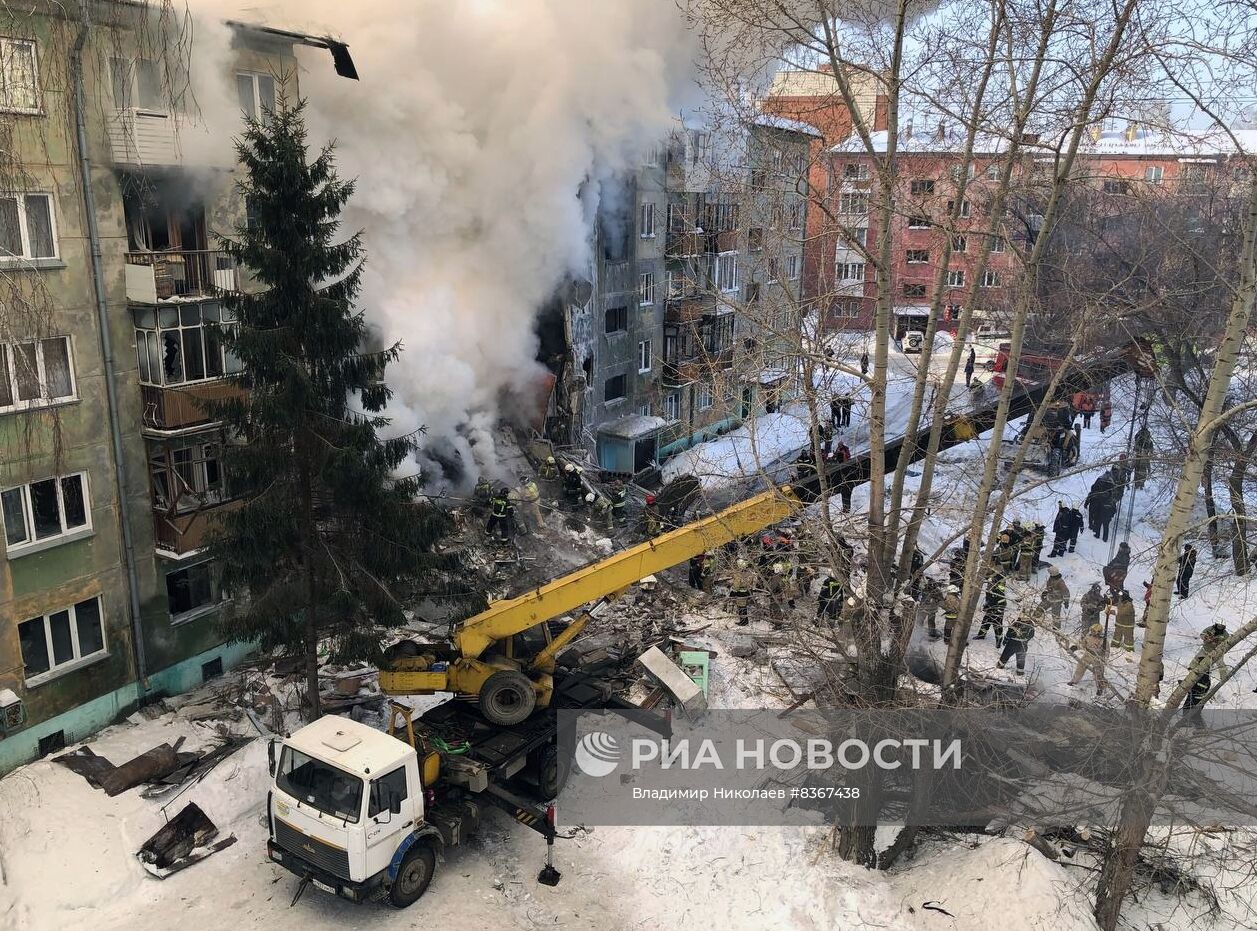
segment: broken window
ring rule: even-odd
[[[605,380],[604,385],[604,402],[610,402],[624,398],[627,392],[627,380],[625,375],[619,374]]]
[[[70,607],[24,621],[17,626],[24,667],[24,675],[27,685],[36,684],[60,668],[79,663],[104,652],[104,638],[100,597],[93,597]]]
[[[215,302],[177,306],[137,308],[135,312],[137,361],[141,383],[157,385],[174,385],[208,380],[238,373],[243,368],[239,359],[225,347],[223,328],[235,323],[229,312]]]
[[[151,489],[155,509],[176,513],[184,513],[220,503],[227,498],[224,488],[220,461],[221,449],[218,443],[199,443],[180,448],[160,450],[150,458]]]
[[[0,110],[26,113],[39,112],[40,104],[35,42],[30,40],[7,38],[0,38]]]
[[[616,307],[608,308],[605,312],[605,333],[611,334],[627,330],[627,307],[623,306]]]
[[[168,610],[172,621],[184,616],[218,604],[222,599],[219,591],[216,574],[211,562],[202,562],[167,574],[165,579],[168,599]]]
[[[51,478],[0,491],[0,508],[3,514],[6,544],[9,550],[13,551],[29,543],[42,542],[60,537],[89,526],[89,508],[86,487],[86,472]]]

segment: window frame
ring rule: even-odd
[[[801,264],[799,255],[791,253],[786,257],[787,273],[787,280],[797,280],[800,276],[800,268]]]
[[[992,269],[984,269],[981,284],[981,288],[996,288],[1000,287],[999,272]]]
[[[265,78],[272,81],[275,101],[275,106],[278,107],[281,87],[281,80],[272,74],[264,72],[247,70],[236,70],[234,74],[238,91],[238,80],[243,77],[251,78],[252,84],[254,113],[250,114],[242,109],[243,116],[252,118],[263,124],[267,122],[263,115],[266,111],[263,107],[260,90],[260,78]]]
[[[858,191],[847,191],[840,194],[838,214],[848,216],[863,216],[869,213],[870,196],[868,192]]]
[[[77,379],[74,360],[74,341],[72,335],[36,338],[9,343],[0,343],[0,377],[7,377],[11,400],[9,404],[0,405],[0,415],[54,406],[79,401]],[[53,340],[64,340],[66,347],[70,394],[44,397],[41,391],[48,386],[46,365],[44,355],[44,344]],[[36,376],[41,389],[40,397],[29,399],[20,399],[16,360],[14,347],[32,344],[36,349]]]
[[[34,265],[38,268],[38,263],[61,263],[62,259],[59,246],[58,224],[53,193],[49,191],[0,191],[0,199],[15,199],[18,222],[18,233],[22,242],[22,255],[0,253],[0,267],[17,267]],[[46,201],[52,249],[52,254],[45,256],[33,256],[27,211],[27,201],[29,197],[42,198]]]
[[[947,287],[950,289],[964,288],[966,275],[964,269],[948,269],[947,274]]]
[[[1145,167],[1145,182],[1152,184],[1161,184],[1164,179],[1164,166],[1154,165],[1150,165]]]
[[[910,196],[932,196],[935,192],[935,181],[932,179],[912,179],[910,182]]]
[[[40,64],[39,47],[37,39],[12,36],[0,36],[0,55],[7,54],[6,46],[20,45],[29,46],[31,54],[33,85],[35,102],[33,107],[29,108],[5,105],[0,99],[0,113],[4,113],[24,115],[40,115],[44,114],[42,88],[40,80]]]
[[[607,405],[614,404],[625,400],[628,395],[628,380],[626,374],[617,374],[604,379],[603,386],[603,403]],[[609,386],[618,380],[621,388],[621,393],[613,397],[608,397]]]
[[[713,386],[705,383],[699,383],[694,386],[694,398],[696,411],[705,411],[710,409],[714,406],[715,394]],[[704,398],[706,398],[706,403],[704,404]]]
[[[929,229],[933,225],[929,217],[917,214],[908,215],[907,224],[907,229]]]
[[[930,253],[928,249],[907,249],[905,253],[905,264],[929,264],[930,258]]]
[[[201,560],[184,565],[165,573],[163,578],[166,588],[168,618],[171,625],[176,626],[199,618],[218,610],[228,598],[221,588],[211,560]],[[171,610],[170,597],[170,578],[181,573],[189,573],[204,567],[209,574],[210,601],[177,613]]]
[[[1006,252],[1007,242],[1003,236],[991,234],[990,254],[1001,254]]]
[[[867,263],[863,262],[856,262],[854,263],[839,263],[839,280],[844,283],[850,283],[855,282],[862,283],[866,280],[867,268]],[[853,269],[859,268],[858,276],[852,274],[848,275],[848,269]]]
[[[233,377],[243,371],[243,365],[233,356],[221,336],[217,337],[221,371],[217,374],[210,374],[210,342],[207,336],[214,328],[225,330],[236,325],[237,321],[220,301],[189,302],[156,306],[146,306],[136,309],[133,314],[137,360],[137,376],[140,384],[156,387],[180,387],[207,383]],[[165,368],[164,339],[162,334],[177,333],[181,374],[180,380],[168,380]],[[199,331],[202,377],[188,378],[187,358],[188,354],[184,334],[193,330]],[[218,307],[219,321],[206,321],[204,311],[209,304]],[[163,325],[161,319],[162,311],[174,311],[178,316],[174,325]],[[153,313],[153,327],[140,326],[138,315],[143,313]],[[183,312],[194,310],[198,315],[198,323],[183,324]],[[153,366],[155,362],[161,380],[153,380]]]
[[[844,163],[843,176],[843,181],[865,181],[869,179],[870,175],[868,163]]]
[[[639,307],[652,306],[655,302],[656,297],[655,290],[655,276],[653,271],[639,273]]]
[[[618,305],[604,309],[604,335],[611,337],[627,332],[628,326],[628,310],[627,305]],[[613,327],[613,313],[615,316],[614,321],[617,325]]]
[[[47,612],[41,615],[25,618],[16,625],[19,629],[24,624],[39,620],[43,622],[46,655],[50,667],[45,671],[28,677],[25,672],[26,660],[19,643],[19,653],[22,657],[23,682],[26,689],[34,688],[81,668],[93,664],[109,655],[105,607],[102,595],[98,594],[70,605]],[[102,647],[89,654],[81,654],[80,649],[77,613],[79,606],[92,601],[96,602]],[[73,659],[56,664],[50,618],[64,611],[68,613],[72,649],[75,655]]]
[[[653,353],[652,340],[648,338],[638,342],[638,374],[647,374],[651,372],[653,368]]]
[[[727,251],[716,254],[716,262],[715,277],[717,288],[723,293],[736,293],[739,289],[738,262],[738,251]],[[728,275],[729,283],[726,287],[726,269],[729,273]]]
[[[655,211],[655,203],[647,201],[641,204],[639,210],[639,237],[643,239],[651,239],[656,238]]]
[[[664,419],[670,423],[676,423],[680,422],[681,407],[681,391],[672,391],[667,393],[663,396],[662,411]]]
[[[87,471],[81,471],[55,475],[22,484],[0,489],[0,501],[5,494],[20,491],[25,539],[16,543],[8,542],[8,523],[4,520],[2,507],[0,509],[0,526],[4,527],[6,554],[11,558],[30,552],[40,551],[89,536],[94,532],[91,509],[90,485]],[[62,528],[59,532],[40,538],[35,535],[34,505],[31,495],[31,486],[52,480],[55,484],[59,523]],[[74,477],[80,480],[85,519],[83,524],[71,527],[67,523],[63,482]]]

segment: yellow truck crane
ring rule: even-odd
[[[549,622],[606,597],[616,595],[643,578],[682,563],[696,555],[757,532],[793,514],[801,503],[789,486],[770,489],[711,516],[638,544],[516,597],[496,602],[489,609],[458,624],[447,643],[417,645],[416,655],[393,655],[380,671],[380,689],[393,696],[449,692],[478,699],[482,716],[493,724],[508,726],[524,722],[536,708],[549,707],[554,690],[553,676],[558,654],[584,630],[590,616],[586,610],[555,634]]]

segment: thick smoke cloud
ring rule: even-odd
[[[311,140],[335,139],[341,173],[359,180],[346,225],[366,229],[368,260],[362,303],[383,341],[402,340],[406,352],[389,379],[397,394],[390,412],[401,432],[425,424],[430,441],[445,439],[467,453],[469,437],[478,440],[476,457],[492,469],[488,432],[504,399],[525,396],[538,374],[533,318],[567,273],[586,273],[596,198],[617,173],[639,163],[645,150],[663,137],[693,89],[691,40],[672,0],[459,0],[378,0],[348,4],[331,0],[290,0],[232,9],[230,3],[194,1],[198,34],[193,61],[222,76],[223,32],[207,22],[228,17],[340,37],[349,44],[362,80],[356,83],[335,76],[325,50],[302,50],[301,93],[308,99]],[[202,78],[196,90],[209,119],[220,113],[212,86]],[[234,100],[234,87],[223,82],[220,99]]]

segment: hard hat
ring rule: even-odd
[[[584,500],[588,503],[593,503],[595,500],[595,496],[592,492],[586,494]]]
[[[548,456],[546,460],[547,464],[551,464],[552,465],[556,463],[555,456]]]
[[[737,563],[738,567],[743,569],[748,567],[748,562],[744,559],[739,559]]]
[[[1059,568],[1055,566],[1050,566],[1048,572],[1049,576],[1058,576],[1062,573]]]
[[[1021,528],[1028,530],[1032,530],[1034,527],[1034,522],[1029,519],[1024,519],[1021,523]]]
[[[583,468],[579,466],[576,466],[575,469],[577,473],[579,473],[583,474]]]
[[[785,568],[784,564],[778,561],[773,564],[773,570],[774,574],[782,574]]]
[[[1090,626],[1089,631],[1091,634],[1103,633],[1103,628],[1099,623],[1095,623]]]
[[[948,585],[946,591],[951,594],[959,594],[962,590],[954,584],[952,585]]]
[[[566,463],[564,467],[564,472],[574,472],[576,467],[571,463]]]

